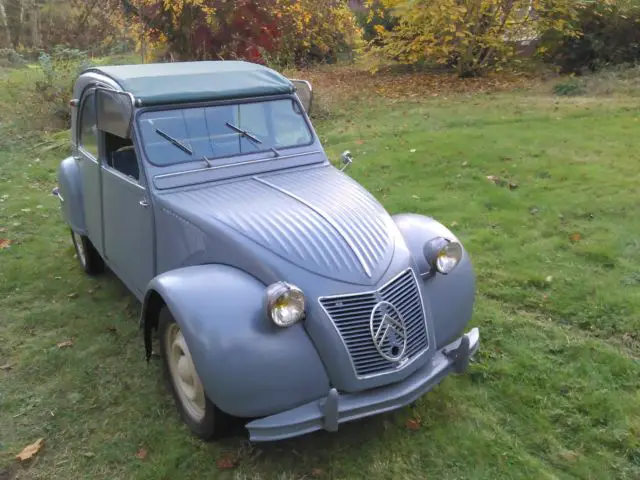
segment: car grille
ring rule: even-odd
[[[396,368],[399,363],[416,357],[428,347],[428,339],[423,306],[416,278],[411,268],[376,291],[359,294],[320,298],[321,304],[330,317],[340,334],[351,357],[357,376],[361,377],[384,373]],[[404,356],[397,361],[386,360],[378,351],[371,336],[370,325],[371,314],[380,301],[390,302],[404,318],[407,335],[407,344]]]

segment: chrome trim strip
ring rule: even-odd
[[[348,294],[325,296],[318,297],[318,302],[325,313],[330,320],[342,342],[348,355],[351,365],[357,380],[363,380],[393,374],[399,370],[405,368],[424,356],[431,348],[431,343],[429,340],[429,332],[427,314],[417,276],[413,268],[409,267],[398,274],[384,284],[374,290],[360,292]],[[411,271],[413,277],[420,297],[420,302],[422,309],[425,331],[427,335],[427,347],[415,355],[413,359],[404,362],[400,361],[396,369],[373,374],[359,376],[347,345],[339,329],[331,316],[322,303],[322,300],[338,299],[364,295],[370,294],[374,295],[384,288],[390,285],[407,272]]]
[[[323,153],[319,150],[299,153],[287,155],[281,155],[277,157],[270,157],[261,159],[245,161],[210,167],[200,168],[192,170],[183,171],[157,175],[153,177],[154,181],[157,179],[172,178],[178,176],[203,172],[207,172],[245,165],[261,163],[275,160],[279,160],[298,157],[302,156]]]
[[[365,274],[370,278],[372,277],[371,271],[361,253],[355,245],[349,239],[347,235],[341,227],[333,220],[332,216],[320,209],[316,206],[296,195],[257,176],[251,177],[256,181],[276,190],[294,199],[308,207],[320,216],[336,230],[356,256]]]

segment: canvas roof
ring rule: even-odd
[[[98,72],[109,77],[119,84],[123,90],[132,93],[140,105],[149,105],[229,99],[292,93],[295,89],[292,83],[278,72],[260,65],[242,61],[199,61],[195,62],[181,62],[93,67],[85,71]]]

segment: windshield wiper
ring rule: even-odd
[[[227,126],[238,133],[254,142],[260,144],[264,143],[254,135],[247,131],[242,129],[235,125],[228,122],[226,122],[226,126]],[[272,146],[268,148],[274,153],[276,157],[280,157],[280,152],[274,147]]]
[[[181,142],[165,132],[157,128],[155,130],[157,134],[158,134],[183,151],[191,156],[193,155],[193,151],[187,146],[185,145]]]
[[[245,130],[242,129],[228,122],[226,124],[227,126],[243,136],[248,138],[254,142],[260,144],[264,143],[254,135]]]

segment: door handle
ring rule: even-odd
[[[139,201],[139,205],[145,208],[147,208],[149,205],[149,203],[147,199],[146,198]]]

